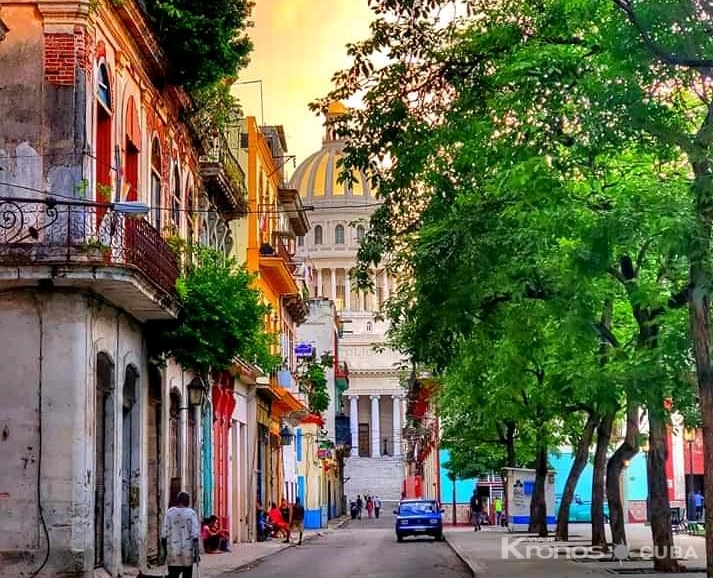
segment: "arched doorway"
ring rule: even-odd
[[[147,515],[148,520],[147,531],[147,562],[158,565],[160,556],[160,530],[163,514],[161,506],[161,490],[160,479],[162,427],[162,377],[159,368],[151,363],[148,368],[148,387],[149,399],[147,437],[148,471],[148,492]]]
[[[169,421],[169,447],[168,464],[170,484],[169,507],[175,505],[175,500],[182,487],[181,468],[182,465],[181,460],[182,448],[180,431],[181,425],[180,415],[181,409],[181,398],[180,393],[176,390],[172,390],[170,396]]]
[[[133,565],[138,562],[137,533],[138,529],[140,496],[139,490],[140,464],[140,407],[138,395],[139,387],[139,373],[133,365],[127,365],[125,373],[123,389],[122,436],[122,454],[121,469],[122,491],[121,526],[121,539],[122,563]]]
[[[112,516],[114,499],[113,492],[114,464],[114,363],[106,353],[101,352],[96,356],[95,379],[95,427],[94,438],[95,448],[94,471],[94,567],[98,568],[111,565],[109,558],[113,524]]]

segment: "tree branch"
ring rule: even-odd
[[[713,68],[713,60],[707,59],[692,58],[673,54],[660,47],[643,25],[636,14],[630,0],[612,0],[616,6],[620,8],[624,13],[629,21],[634,27],[640,36],[647,50],[664,63],[674,66],[680,66],[697,69],[706,69]]]

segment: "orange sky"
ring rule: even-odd
[[[240,81],[262,80],[265,124],[282,124],[285,128],[289,154],[296,154],[298,164],[321,147],[323,133],[322,120],[307,109],[308,103],[325,94],[331,87],[330,80],[334,72],[349,65],[345,44],[368,38],[368,25],[373,17],[366,0],[257,0],[252,16],[256,27],[248,29],[254,45],[250,66],[241,73]],[[255,116],[260,124],[260,84],[236,85],[233,93],[241,100],[245,115]],[[294,171],[291,161],[286,167],[289,175]]]

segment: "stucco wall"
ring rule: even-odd
[[[123,314],[84,294],[27,292],[0,294],[0,335],[11,336],[0,350],[0,365],[5,369],[0,385],[4,402],[1,411],[4,440],[0,445],[0,458],[7,467],[0,469],[0,492],[10,515],[0,517],[0,548],[3,552],[0,576],[15,576],[39,566],[48,545],[39,527],[39,511],[36,494],[40,482],[40,504],[51,547],[47,569],[79,572],[93,567],[95,456],[94,411],[95,361],[97,353],[104,352],[114,361],[113,423],[120,426],[119,409],[122,405],[122,386],[127,366],[133,365],[141,376],[145,376],[141,334],[137,325]],[[145,493],[138,492],[133,502],[131,539],[142,552],[142,538],[145,534]],[[105,547],[109,569],[118,567],[121,549],[121,524],[108,524],[105,536]],[[106,484],[107,520],[121,520],[121,501],[112,497],[121,496],[121,476],[115,475]],[[120,472],[123,443],[120,427],[113,427],[111,463],[107,471]],[[23,531],[27,531],[24,544],[17,539]],[[140,398],[137,405],[143,411],[146,405]]]

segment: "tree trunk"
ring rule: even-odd
[[[591,518],[592,530],[592,545],[603,548],[607,548],[607,543],[603,507],[605,496],[604,478],[607,460],[607,455],[612,432],[615,413],[607,413],[602,418],[597,429],[597,438],[594,462],[592,488]]]
[[[558,540],[568,541],[568,526],[571,504],[573,499],[577,484],[588,460],[590,447],[592,443],[593,435],[599,421],[598,415],[589,414],[582,434],[577,445],[571,468],[569,472],[563,492],[558,513],[555,535]]]
[[[535,482],[530,507],[530,522],[528,531],[537,534],[541,537],[548,537],[547,519],[546,488],[548,472],[548,460],[547,445],[540,444],[537,451]]]
[[[506,467],[516,467],[515,435],[516,431],[516,424],[513,422],[508,422],[506,425],[506,461],[507,459]]]
[[[610,458],[607,465],[606,482],[607,497],[609,506],[609,515],[613,545],[627,544],[625,526],[626,520],[621,492],[621,476],[626,462],[632,459],[639,451],[638,441],[639,435],[639,422],[640,404],[629,399],[627,409],[627,427],[625,437],[622,443]]]
[[[649,403],[649,410],[650,450],[648,454],[650,476],[648,480],[648,489],[651,508],[650,520],[653,543],[656,554],[654,561],[654,569],[658,572],[677,572],[681,570],[679,564],[672,558],[674,542],[671,521],[671,514],[665,470],[665,463],[667,455],[666,444],[666,425],[663,414],[663,407],[654,407]],[[659,406],[663,405],[663,400],[658,400]]]
[[[697,156],[688,153],[695,177],[692,189],[696,218],[695,225],[689,246],[689,273],[690,287],[688,295],[690,331],[694,353],[700,400],[704,450],[706,458],[704,462],[704,493],[709,504],[713,495],[713,459],[709,459],[713,454],[713,371],[711,355],[710,284],[711,272],[711,247],[710,242],[713,225],[713,161],[710,157],[710,146],[713,139],[713,104],[711,104],[705,119],[696,136]],[[705,532],[707,577],[713,578],[713,507],[705,507]]]

